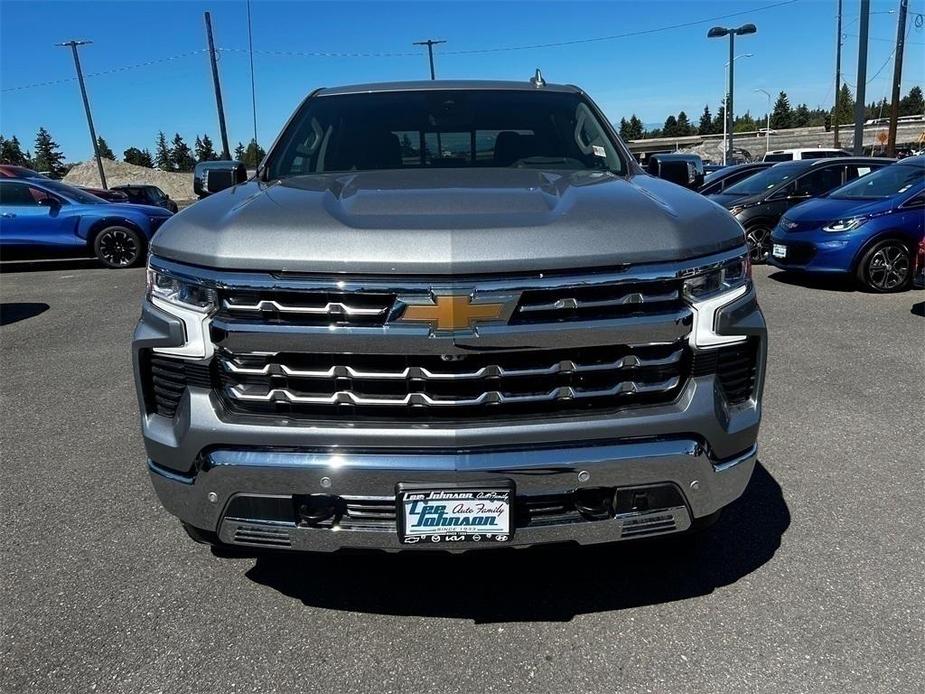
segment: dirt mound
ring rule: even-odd
[[[187,200],[195,198],[192,183],[193,177],[191,173],[166,172],[123,162],[103,159],[103,165],[108,185],[112,186],[139,183],[156,185],[175,200]],[[63,179],[66,183],[79,186],[97,187],[101,185],[95,160],[89,160],[74,166]]]

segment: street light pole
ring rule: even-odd
[[[734,161],[733,153],[734,147],[733,141],[734,83],[734,39],[736,35],[754,34],[757,30],[754,24],[749,23],[736,28],[714,27],[708,30],[707,38],[729,37],[729,63],[727,97],[725,107],[725,120],[727,124],[728,138],[726,145],[726,154],[725,159]]]
[[[433,40],[429,39],[425,41],[415,42],[412,45],[426,45],[428,49],[430,72],[430,80],[435,80],[435,73],[433,53],[433,47],[434,45],[446,43],[446,40]]]
[[[724,94],[723,103],[724,110],[723,129],[723,165],[727,164],[727,125],[732,124],[727,118],[729,111],[727,103],[728,99],[728,92]],[[746,53],[734,57],[731,62],[724,63],[724,91],[727,87],[728,79],[728,71],[730,64],[739,59],[744,57],[749,58],[754,55],[750,53]]]
[[[99,146],[92,118],[84,80],[78,54],[78,46],[88,45],[93,42],[84,40],[82,41],[72,40],[55,45],[63,47],[70,47],[72,51],[79,84],[85,109],[89,129],[101,184],[102,189],[108,189],[105,173],[103,167],[99,150]]]
[[[766,144],[766,155],[769,150],[770,119],[771,103],[771,94],[767,91],[760,88],[753,91],[762,93],[766,95],[768,104],[766,116],[766,138],[765,136]]]

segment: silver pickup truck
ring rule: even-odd
[[[693,192],[642,172],[601,112],[580,88],[533,82],[434,81],[360,85],[314,91],[300,104],[253,177],[205,198],[166,222],[151,242],[146,295],[133,343],[135,375],[150,476],[160,500],[195,540],[215,545],[300,550],[355,548],[456,550],[560,542],[595,543],[678,533],[707,524],[743,492],[754,469],[766,354],[766,327],[756,300],[743,230],[724,209]]]

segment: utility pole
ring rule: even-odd
[[[100,155],[98,142],[92,119],[89,102],[86,90],[78,53],[78,46],[88,45],[93,42],[84,40],[82,41],[72,40],[55,45],[63,47],[70,47],[72,50],[76,70],[83,101],[97,165],[102,189],[108,189],[107,183]]]
[[[728,87],[724,114],[727,125],[728,139],[726,146],[726,154],[724,161],[735,164],[734,157],[733,137],[734,119],[733,97],[734,85],[734,40],[736,35],[746,35],[755,33],[757,30],[754,24],[749,23],[736,28],[720,27],[713,27],[708,31],[707,38],[729,37],[729,58]]]
[[[251,85],[252,89],[252,105],[254,136],[254,142],[257,143],[257,115],[256,104],[255,81],[254,68],[253,45],[252,33],[251,12],[251,5],[250,0],[246,0],[248,28],[248,40],[250,59]]]
[[[212,72],[219,122],[222,145],[223,158],[228,161],[231,157],[228,142],[224,111],[215,50],[214,45],[211,18],[211,13],[207,11],[204,14]]]
[[[838,116],[838,108],[841,85],[841,60],[842,38],[842,0],[837,0],[837,38],[836,55],[835,78],[835,93],[833,115],[833,133],[834,137],[833,144],[834,148],[840,148]]]
[[[895,156],[898,117],[905,37],[905,28],[908,4],[908,0],[900,0],[899,15],[898,19],[894,69],[891,104],[891,109],[888,133],[887,156],[891,158]]]
[[[433,52],[433,46],[436,45],[446,43],[446,40],[433,40],[429,39],[425,41],[415,42],[412,45],[426,45],[428,49],[429,60],[431,80],[435,80],[435,74]]]
[[[856,100],[854,112],[854,137],[853,154],[858,156],[863,154],[863,143],[865,112],[866,107],[865,100],[868,48],[870,5],[870,0],[861,0],[860,7],[860,17]]]

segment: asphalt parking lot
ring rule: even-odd
[[[922,524],[925,415],[925,291],[877,297],[837,283],[801,283],[765,267],[754,272],[772,336],[759,466],[749,489],[713,529],[696,541],[667,540],[631,545],[469,553],[465,555],[325,555],[286,559],[220,558],[188,540],[176,522],[161,509],[147,479],[130,367],[129,342],[142,294],[143,270],[109,271],[84,262],[3,264],[0,274],[0,377],[3,633],[0,691],[9,692],[227,692],[250,691],[386,692],[503,691],[570,692],[919,692],[925,677],[925,535]]]

